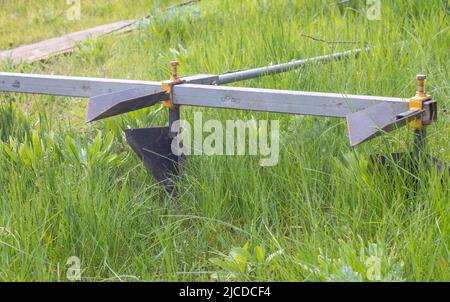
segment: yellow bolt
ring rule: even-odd
[[[177,66],[179,65],[178,61],[172,61],[171,64],[171,71],[172,69],[171,76],[171,81],[173,82],[177,82],[179,79],[177,73]]]
[[[425,85],[426,75],[417,75],[416,77],[418,86],[417,89],[416,95],[424,97],[425,95]]]

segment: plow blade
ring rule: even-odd
[[[346,116],[348,128],[348,132],[351,146],[357,145],[380,134],[394,130],[407,124],[408,120],[423,114],[423,110],[404,112],[404,106],[397,104],[381,103],[367,108],[363,110],[352,113]]]
[[[134,151],[141,159],[146,167],[153,175],[159,183],[165,186],[166,189],[170,194],[173,190],[173,176],[175,176],[181,172],[182,164],[182,157],[172,153],[171,145],[172,141],[168,127],[162,127],[158,128],[125,129],[125,132],[127,141]]]
[[[145,90],[138,88],[134,88],[125,90],[117,92],[91,97],[89,100],[87,115],[87,122],[90,122],[125,113],[141,109],[152,106],[161,101],[169,98],[169,94],[165,91],[160,91],[156,93],[150,94]]]

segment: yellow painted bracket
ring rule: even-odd
[[[432,99],[432,97],[431,96],[426,94],[425,91],[425,84],[426,76],[424,75],[417,75],[417,79],[418,87],[416,93],[416,95],[409,100],[409,110],[417,111],[418,110],[423,110],[424,108],[423,103]],[[412,120],[411,120],[409,124],[411,128],[416,129],[422,128],[424,125],[421,117],[419,117]]]

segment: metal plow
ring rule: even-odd
[[[0,73],[0,91],[8,92],[45,94],[89,98],[87,121],[91,122],[160,104],[167,108],[169,113],[169,127],[134,129],[125,130],[126,138],[131,147],[158,182],[165,186],[170,193],[174,189],[174,176],[182,172],[183,157],[172,153],[172,142],[180,130],[172,127],[180,118],[180,106],[195,106],[272,112],[329,117],[346,118],[351,147],[387,132],[409,124],[416,132],[415,151],[412,156],[395,155],[393,160],[403,163],[407,158],[422,156],[425,142],[425,127],[437,119],[437,104],[424,90],[425,76],[417,76],[418,88],[415,96],[409,99],[387,97],[313,92],[234,87],[220,85],[297,69],[308,64],[343,59],[359,55],[362,49],[339,53],[276,65],[218,75],[202,74],[185,77],[177,77],[177,62],[171,62],[171,80],[160,82],[121,80],[11,73]],[[372,162],[387,165],[386,157],[374,156]],[[441,163],[433,158],[432,162],[441,170],[448,169]]]

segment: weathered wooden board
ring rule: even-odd
[[[0,63],[3,61],[8,61],[15,65],[22,63],[31,63],[49,58],[59,54],[69,53],[74,49],[76,45],[90,38],[97,37],[113,33],[124,33],[132,30],[132,24],[136,22],[132,20],[123,20],[121,21],[99,26],[85,30],[68,34],[63,36],[31,44],[21,46],[17,48],[0,52]]]

